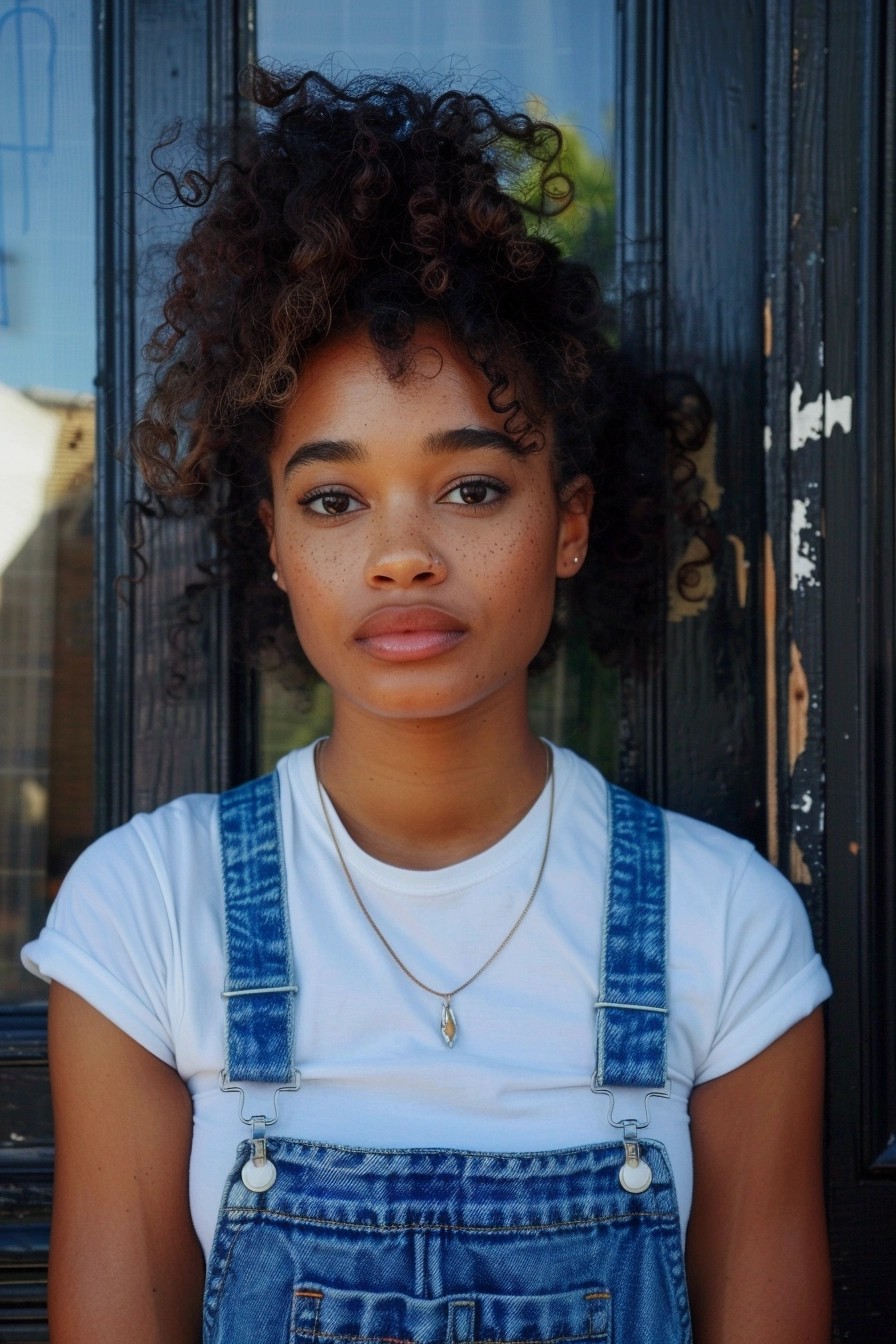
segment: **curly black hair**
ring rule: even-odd
[[[710,413],[705,397],[690,379],[645,378],[604,334],[610,317],[591,268],[561,255],[548,222],[572,200],[573,186],[561,168],[562,135],[557,127],[469,92],[434,90],[410,81],[363,74],[339,85],[317,72],[271,71],[254,65],[244,72],[242,90],[250,113],[234,131],[226,152],[211,171],[160,169],[159,177],[199,216],[179,249],[160,323],[145,349],[157,377],[130,441],[147,485],[149,510],[205,512],[218,539],[218,555],[198,589],[226,582],[246,648],[299,654],[284,595],[271,582],[266,540],[256,514],[269,489],[267,460],[279,411],[289,400],[309,352],[335,332],[364,324],[391,377],[403,376],[418,323],[438,320],[490,382],[490,402],[522,453],[543,450],[545,419],[554,425],[557,488],[580,472],[594,480],[595,500],[587,559],[571,585],[594,650],[608,663],[645,658],[661,607],[666,539],[672,518],[703,538],[708,562],[714,551],[713,525],[694,488],[692,455],[708,433]],[[536,663],[548,663],[556,640],[556,625]],[[684,571],[676,577],[685,595],[694,576]]]

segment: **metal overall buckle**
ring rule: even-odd
[[[628,1192],[634,1194],[644,1193],[652,1183],[653,1173],[648,1163],[642,1158],[638,1132],[650,1125],[650,1099],[656,1097],[666,1099],[670,1098],[670,1084],[667,1076],[662,1088],[641,1089],[641,1103],[638,1111],[643,1113],[643,1120],[630,1115],[626,1118],[617,1120],[614,1115],[617,1098],[614,1089],[599,1085],[596,1069],[592,1076],[591,1089],[594,1093],[606,1095],[611,1100],[607,1119],[611,1126],[622,1130],[625,1159],[618,1173],[621,1186]]]
[[[251,1155],[242,1168],[241,1178],[247,1189],[255,1193],[261,1193],[271,1188],[277,1177],[276,1165],[267,1157],[266,1138],[266,1129],[278,1122],[277,1096],[282,1091],[298,1091],[301,1085],[301,1073],[295,1069],[293,1084],[267,1085],[273,1087],[270,1104],[273,1114],[269,1116],[266,1112],[249,1116],[244,1115],[245,1089],[227,1079],[226,1072],[223,1068],[220,1073],[221,1090],[225,1092],[238,1092],[241,1098],[239,1115],[241,1121],[252,1128]]]

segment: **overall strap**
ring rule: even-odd
[[[226,1002],[227,1028],[225,1080],[229,1082],[288,1084],[294,1082],[294,1000],[298,990],[294,977],[281,835],[278,779],[276,772],[228,791],[219,797],[219,827],[225,903],[227,971],[223,996]]]
[[[668,857],[665,819],[661,810],[614,785],[608,785],[608,872],[602,956],[596,1012],[596,1087],[662,1088],[666,1080],[667,990],[666,986]]]

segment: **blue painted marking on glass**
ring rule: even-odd
[[[12,60],[15,76],[11,97],[16,109],[17,133],[0,139],[0,150],[15,155],[19,166],[21,197],[21,232],[28,233],[31,221],[31,189],[30,156],[37,153],[51,153],[54,145],[57,31],[52,16],[39,7],[14,0],[13,6],[0,16],[0,55],[5,41],[12,44]],[[0,152],[0,326],[10,326],[9,296],[6,272],[8,261],[5,226],[3,181],[4,159]],[[26,60],[26,45],[29,52],[37,52],[46,74],[39,87],[29,86],[29,71],[35,62]],[[31,130],[32,123],[45,122],[45,134],[39,135]],[[39,112],[35,102],[39,99],[44,100]]]

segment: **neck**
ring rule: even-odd
[[[545,748],[528,727],[524,697],[519,704],[503,699],[445,719],[414,721],[376,719],[351,705],[336,705],[333,732],[318,754],[320,778],[349,835],[365,850],[380,860],[400,867],[426,869],[449,866],[484,850],[504,836],[527,813],[544,786],[547,766]]]

